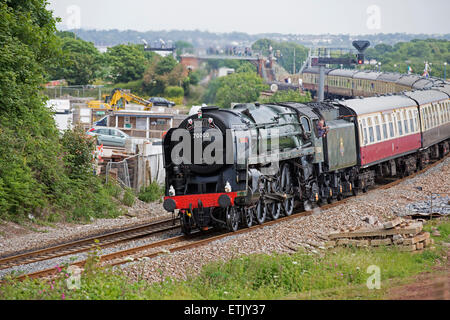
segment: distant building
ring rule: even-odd
[[[234,73],[236,69],[223,67],[218,69],[217,77],[223,77]]]

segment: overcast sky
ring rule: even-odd
[[[54,15],[62,18],[62,22],[57,26],[62,29],[74,29],[78,28],[106,30],[110,29],[146,31],[171,30],[198,30],[214,32],[231,32],[235,31],[253,34],[262,33],[307,34],[341,33],[350,34],[393,33],[399,32],[414,33],[450,33],[450,0],[311,0],[307,1],[295,0],[125,0],[48,0],[50,9],[54,11]]]

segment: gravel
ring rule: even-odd
[[[31,273],[46,269],[55,268],[66,263],[73,263],[87,259],[89,251],[87,251],[71,255],[60,257],[38,262],[9,268],[8,269],[0,270],[0,278],[4,277],[4,276],[13,272],[16,273]],[[122,243],[114,246],[102,248],[99,253],[100,255],[104,255],[123,250],[125,250],[141,246],[175,236],[181,235],[180,231],[171,231],[140,239]]]
[[[132,280],[145,279],[150,282],[157,282],[162,281],[167,277],[173,277],[179,279],[185,279],[189,276],[198,274],[204,265],[214,261],[224,261],[244,255],[254,254],[291,253],[300,247],[304,248],[312,254],[320,254],[329,233],[333,231],[342,230],[354,227],[375,227],[394,218],[401,213],[407,212],[406,206],[410,203],[425,200],[431,193],[448,192],[450,188],[450,157],[440,164],[417,176],[388,189],[378,189],[354,198],[349,198],[347,202],[327,210],[316,209],[313,215],[301,217],[243,234],[231,236],[200,247],[179,252],[172,253],[152,259],[129,263],[120,267]],[[369,216],[373,219],[363,219]]]
[[[204,265],[213,261],[224,261],[244,255],[260,253],[290,253],[302,247],[314,254],[319,254],[323,248],[329,232],[356,227],[377,226],[399,215],[412,214],[407,205],[427,200],[431,193],[444,193],[450,191],[450,157],[442,163],[413,178],[403,182],[389,189],[378,189],[354,198],[349,198],[345,203],[326,210],[316,208],[311,216],[300,217],[239,235],[233,235],[197,248],[168,254],[151,259],[145,259],[119,266],[132,280],[145,279],[150,282],[163,281],[167,276],[186,280],[186,276],[198,274]],[[0,255],[16,251],[33,249],[116,229],[128,227],[171,215],[166,213],[160,204],[147,204],[137,203],[131,212],[135,217],[121,217],[117,219],[99,219],[88,225],[65,224],[59,223],[52,227],[35,226],[38,232],[10,223],[0,225]],[[57,258],[43,262],[0,271],[0,276],[13,270],[31,272],[41,269],[54,267],[63,263],[86,258],[86,252],[72,256]],[[128,242],[118,246],[102,249],[102,255],[159,240],[166,235],[164,235]]]
[[[98,235],[146,223],[164,218],[173,216],[164,210],[161,203],[146,203],[136,199],[135,205],[128,210],[128,214],[114,219],[97,219],[89,224],[61,223],[55,223],[50,226],[44,226],[30,222],[24,225],[20,225],[10,222],[0,224],[0,257],[17,252],[22,252],[34,250],[91,236]]]

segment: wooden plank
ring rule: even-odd
[[[357,231],[353,232],[340,233],[340,232],[336,233],[332,233],[329,235],[329,239],[348,238],[356,238],[365,237],[378,236],[382,237],[385,236],[399,234],[412,234],[416,235],[418,233],[422,230],[422,223],[416,223],[409,226],[409,227],[397,229],[391,229],[387,230],[383,229],[361,229]]]
[[[387,222],[383,224],[384,229],[391,229],[395,227],[403,222],[403,219],[399,217],[398,217],[393,220]]]
[[[392,244],[392,240],[391,238],[387,238],[385,239],[375,239],[371,240],[371,246],[381,246],[390,245]]]
[[[418,235],[415,236],[415,237],[404,239],[403,244],[406,245],[416,244],[417,243],[425,240],[430,238],[430,233],[426,232],[423,232]]]
[[[370,241],[368,240],[359,240],[356,245],[358,246],[356,247],[365,247],[370,245]]]
[[[422,242],[420,242],[416,244],[416,249],[418,250],[422,250],[424,247],[424,243]]]
[[[332,248],[336,246],[336,241],[328,241],[325,243],[325,247],[328,248]]]

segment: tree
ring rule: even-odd
[[[267,56],[272,53],[278,60],[278,62],[287,72],[292,72],[294,68],[294,50],[295,52],[295,68],[296,72],[300,69],[306,59],[308,55],[309,50],[305,47],[301,45],[291,42],[279,42],[268,39],[260,39],[253,44],[252,47],[253,50],[262,52],[263,55]],[[279,49],[280,56],[277,57],[277,52]],[[272,47],[272,52],[270,52],[270,47]]]
[[[33,1],[24,1],[4,2],[0,3],[0,44],[0,117],[0,192],[3,199],[0,203],[0,217],[17,217],[26,213],[33,213],[44,206],[49,198],[50,193],[60,186],[59,182],[58,169],[63,169],[57,160],[58,146],[58,133],[50,113],[44,106],[44,97],[41,92],[41,85],[44,81],[45,70],[44,65],[53,61],[60,51],[55,35],[55,22],[50,13],[45,8],[44,0]]]
[[[145,91],[150,95],[154,95],[163,94],[167,86],[182,86],[184,82],[185,76],[184,67],[171,57],[170,56],[162,58],[157,56],[151,61],[149,66],[145,72],[143,79],[143,83]]]
[[[115,83],[124,82],[129,82],[135,80],[142,79],[143,76],[149,61],[146,57],[142,48],[138,45],[119,45],[108,49],[106,55],[106,59],[111,68],[111,78]]]
[[[261,102],[264,103],[274,103],[289,102],[293,102],[304,103],[311,102],[311,96],[309,92],[306,92],[305,95],[300,94],[298,91],[294,90],[279,90],[272,96],[262,100]]]
[[[228,76],[219,78],[212,81],[209,86],[204,98],[209,103],[213,103],[223,108],[230,108],[232,102],[241,103],[255,102],[259,98],[261,91],[267,89],[267,85],[263,81],[256,73],[235,73]]]
[[[91,83],[95,80],[101,68],[102,60],[101,54],[92,43],[73,37],[71,33],[63,32],[65,33],[57,33],[61,38],[61,47],[63,51],[63,56],[54,64],[49,67],[49,71],[51,79],[65,79],[71,85],[83,85]]]
[[[78,170],[80,148],[66,148],[72,139],[65,138],[62,143],[51,112],[45,105],[46,98],[42,90],[48,70],[52,64],[63,56],[61,45],[56,36],[55,20],[50,11],[46,10],[47,0],[30,0],[26,1],[1,1],[0,7],[0,155],[0,218],[18,221],[28,218],[32,215],[37,218],[49,218],[63,212],[65,217],[85,215],[89,220],[89,215],[94,215],[117,213],[110,196],[103,190],[99,179],[93,176],[89,169],[92,159],[92,150],[84,148],[85,160],[83,167],[87,170],[78,171],[73,176],[74,159]],[[81,129],[79,136],[81,141],[85,146],[89,146],[85,132]]]

